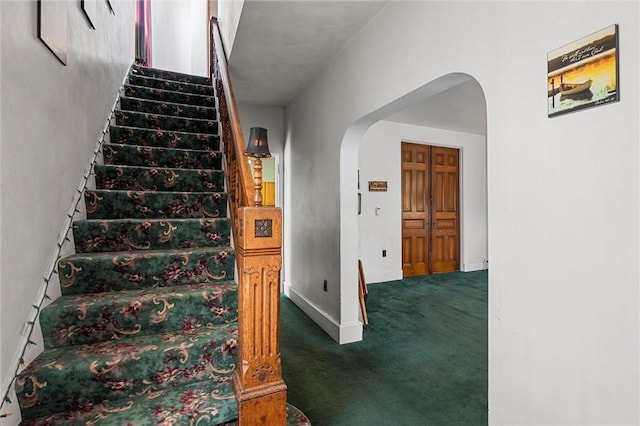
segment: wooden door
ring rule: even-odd
[[[453,148],[431,147],[431,213],[432,217],[431,254],[431,268],[433,273],[454,271],[459,270],[459,150]]]
[[[422,275],[429,274],[429,226],[430,222],[429,211],[429,199],[430,175],[429,171],[430,147],[425,145],[402,143],[402,250],[403,276]]]
[[[435,147],[426,145],[407,143],[402,143],[402,260],[403,276],[422,275],[434,273],[459,270],[459,149]]]

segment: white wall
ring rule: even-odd
[[[228,58],[230,57],[233,47],[237,30],[245,0],[218,0],[218,19],[220,27],[222,41]]]
[[[639,424],[639,360],[639,167],[639,6],[637,2],[581,2],[579,8],[572,2],[486,2],[390,2],[286,108],[287,198],[285,202],[285,243],[289,246],[287,280],[296,301],[338,341],[358,339],[357,278],[355,265],[358,253],[356,176],[359,143],[366,127],[379,118],[386,106],[423,88],[426,94],[443,88],[459,73],[467,73],[480,83],[487,99],[488,239],[491,270],[489,277],[489,418],[491,424]],[[615,23],[620,24],[620,73],[622,93],[620,102],[551,119],[546,117],[546,52]],[[322,292],[322,279],[329,279],[329,292]]]
[[[134,59],[134,2],[115,0],[116,15],[110,15],[106,2],[97,2],[96,30],[90,29],[78,2],[68,2],[68,66],[62,66],[37,37],[37,2],[15,1],[0,1],[1,18],[0,83],[2,89],[0,134],[1,160],[0,174],[2,194],[0,240],[2,251],[0,263],[0,391],[4,394],[17,362],[17,353],[23,340],[20,331],[33,314],[32,306],[41,287],[43,276],[56,246],[56,241],[83,173],[127,71]],[[7,425],[19,423],[18,407],[14,405],[7,410],[15,414],[5,420]],[[27,361],[43,348],[37,337],[38,344],[27,355]]]
[[[164,0],[151,3],[152,57],[151,65],[157,68],[204,76],[208,75],[208,50],[209,25],[207,4],[206,0]]]
[[[256,106],[244,104],[240,104],[238,107],[245,140],[249,137],[251,127],[262,127],[267,129],[268,133],[268,137],[269,147],[272,154],[278,155],[280,164],[280,174],[279,186],[277,189],[278,200],[281,204],[283,200],[282,195],[284,192],[284,165],[283,161],[284,147],[284,109],[281,107],[274,107]],[[263,174],[267,172],[265,167]]]
[[[364,263],[367,282],[378,282],[402,279],[401,150],[401,142],[409,142],[459,148],[461,161],[461,218],[461,239],[460,268],[463,272],[483,269],[487,254],[486,145],[484,136],[423,127],[387,121],[380,121],[369,128],[362,139],[359,152],[360,190],[362,197],[362,214],[358,216],[359,232],[359,257]],[[372,180],[388,181],[388,192],[368,192],[368,183]],[[382,249],[387,251],[387,257],[382,257]],[[375,211],[376,207],[380,208],[379,215]]]

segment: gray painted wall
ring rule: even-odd
[[[62,66],[37,37],[37,1],[0,1],[1,66],[0,169],[1,188],[0,277],[0,371],[1,389],[4,394],[17,362],[17,353],[24,338],[21,334],[24,324],[34,316],[31,308],[41,288],[42,277],[51,260],[59,234],[74,196],[125,75],[134,58],[134,2],[112,0],[116,11],[115,16],[109,13],[106,2],[96,2],[96,30],[90,29],[78,2],[64,2],[68,8],[68,66]],[[40,337],[36,334],[37,346],[31,346],[25,361],[29,362],[42,348]],[[19,423],[18,407],[10,407],[14,415],[4,420],[7,425]],[[50,293],[54,297],[59,291],[54,287]]]

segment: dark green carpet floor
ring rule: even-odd
[[[461,272],[413,278],[385,283],[371,284],[367,301],[370,325],[365,327],[363,342],[339,346],[287,298],[282,298],[282,360],[289,402],[303,410],[314,426],[403,425],[487,425],[487,272],[468,273]]]

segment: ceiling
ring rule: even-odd
[[[478,82],[474,80],[470,80],[450,88],[433,96],[421,103],[390,116],[386,120],[408,124],[423,126],[481,135],[486,135],[486,104],[483,91]]]
[[[232,75],[235,96],[238,102],[259,105],[285,106],[310,82],[324,65],[385,5],[387,1],[255,1],[247,0],[244,4],[228,66]]]
[[[293,0],[283,1],[245,0],[229,62],[237,103],[267,106],[286,106],[317,74],[327,62],[331,60],[346,43],[380,11],[388,1],[363,1],[359,0],[337,1]],[[432,97],[420,104],[388,117],[390,121],[476,134],[486,134],[486,107],[482,89],[476,81],[472,80],[453,87]]]

